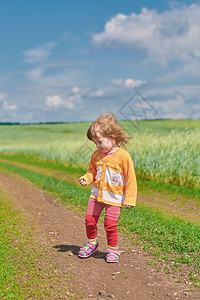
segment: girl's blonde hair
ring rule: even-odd
[[[117,121],[116,115],[110,112],[107,112],[103,114],[96,120],[95,120],[89,128],[87,134],[88,139],[92,141],[95,139],[99,139],[98,138],[96,133],[99,132],[105,137],[110,138],[114,138],[118,146],[127,144],[130,138],[120,127]]]

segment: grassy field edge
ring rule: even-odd
[[[49,161],[43,160],[40,156],[36,155],[14,154],[6,154],[0,153],[0,158],[16,162],[29,164],[34,166],[38,166],[43,168],[69,173],[67,174],[72,174],[77,177],[83,175],[86,170],[82,168],[78,168],[72,165],[66,165]],[[144,192],[149,192],[150,189],[156,191],[160,192],[171,193],[175,195],[182,195],[188,199],[192,198],[200,201],[200,189],[196,188],[190,188],[186,186],[181,186],[170,183],[170,184],[155,182],[157,181],[143,180],[137,180],[140,190]]]
[[[29,298],[40,299],[58,298],[62,297],[63,293],[70,296],[70,299],[77,299],[69,287],[64,286],[61,295],[59,289],[54,287],[59,287],[60,283],[60,274],[55,272],[56,268],[49,267],[53,263],[48,255],[48,249],[42,245],[42,241],[38,244],[34,238],[34,232],[35,228],[25,218],[19,210],[18,211],[12,202],[5,193],[0,190],[0,221],[1,225],[0,232],[0,261],[1,265],[0,272],[0,299],[12,299],[21,300]],[[40,261],[46,262],[46,267],[43,262],[43,269],[40,268]]]

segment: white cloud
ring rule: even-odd
[[[28,79],[32,79],[34,80],[33,84],[35,89],[39,88],[46,91],[48,90],[50,95],[55,94],[60,94],[61,89],[62,90],[62,94],[66,92],[67,91],[75,93],[72,91],[75,87],[75,91],[76,90],[80,89],[77,84],[77,82],[82,82],[80,83],[84,86],[87,82],[88,78],[85,75],[84,71],[80,69],[76,68],[70,70],[66,69],[62,69],[58,72],[49,72],[48,69],[42,68],[37,68],[25,73],[24,71],[24,74],[28,76]]]
[[[39,63],[44,61],[50,56],[51,52],[51,50],[55,48],[56,44],[57,43],[51,42],[53,43],[46,43],[37,48],[28,50],[23,52],[23,53],[25,57],[24,62],[33,64],[35,63]]]
[[[42,75],[44,72],[45,71],[41,68],[37,68],[35,69],[34,69],[28,72],[28,77],[31,79],[36,80],[40,79]]]
[[[17,109],[17,106],[15,105],[9,105],[6,100],[5,102],[4,100],[3,104],[3,108],[4,110],[8,110],[13,111]]]
[[[114,79],[116,80],[112,80],[111,83],[115,85],[119,86],[123,85],[123,80],[121,79]]]
[[[155,88],[151,90],[150,89],[147,91],[145,93],[150,96],[153,96],[158,94],[163,95],[173,95],[178,94],[176,95],[181,95],[185,98],[183,99],[189,99],[192,97],[199,99],[200,97],[200,85],[185,85],[181,86],[181,85],[179,86],[174,86],[163,88]]]
[[[187,116],[188,111],[189,112],[188,107],[189,109],[188,105],[186,105],[184,97],[181,96],[183,95],[172,95],[170,96],[172,97],[165,101],[157,101],[153,102],[153,105],[154,107],[157,111],[159,116],[160,116],[163,118],[182,119]]]
[[[143,81],[139,80],[134,80],[130,78],[126,79],[124,83],[126,87],[131,88],[133,88],[138,87],[144,83]]]
[[[69,96],[65,102],[65,107],[69,109],[74,109],[78,106],[76,106],[78,103],[80,108],[81,100],[81,95],[77,94],[76,94],[72,96]]]
[[[182,74],[194,77],[199,77],[200,75],[200,61],[194,60],[196,59],[191,59],[189,63],[185,64],[181,71]]]
[[[0,93],[0,101],[6,98],[6,95],[4,93]]]
[[[158,113],[158,117],[165,118],[199,118],[200,114],[200,105],[199,107],[200,99],[200,85],[193,85],[183,86],[175,86],[163,88],[159,87],[145,91],[144,96],[147,101],[151,103],[152,106],[156,109]]]
[[[59,95],[50,96],[46,98],[45,103],[46,106],[52,108],[59,108],[59,107],[63,109],[67,108],[68,109],[73,109],[77,108],[77,104],[81,105],[81,95],[77,93],[72,94],[74,95],[70,94],[61,98]]]
[[[163,118],[168,119],[185,119],[185,114],[184,114],[180,112],[175,113],[171,112],[172,113],[165,113],[163,116]]]
[[[17,110],[17,106],[16,105],[12,105],[8,104],[6,100],[5,101],[6,95],[7,94],[1,93],[0,94],[0,101],[4,100],[2,104],[2,106],[3,110],[12,111],[13,111]]]
[[[98,98],[104,96],[104,92],[103,89],[99,89],[95,91],[92,91],[89,93],[89,97],[94,98]]]
[[[80,90],[78,86],[75,86],[72,90],[72,92],[76,94],[77,92],[78,94]]]
[[[73,102],[74,100],[78,100],[72,97],[69,97],[69,101],[65,101],[65,108],[71,109],[75,109],[75,106]]]
[[[183,61],[188,60],[192,57],[196,58],[196,59],[200,57],[200,17],[200,5],[194,4],[188,6],[174,7],[169,11],[165,11],[159,14],[157,11],[143,8],[140,14],[133,13],[129,15],[118,14],[105,24],[104,32],[93,35],[93,44],[98,47],[111,47],[113,48],[117,45],[129,47],[136,54],[143,55],[148,61],[152,61],[161,64],[165,64],[170,61],[176,60]]]
[[[139,80],[135,80],[131,78],[128,78],[124,80],[120,79],[116,79],[111,81],[111,84],[113,84],[120,87],[131,88],[139,87],[140,86],[145,83],[145,81]]]
[[[46,106],[51,107],[57,107],[63,104],[63,101],[59,95],[55,95],[53,96],[47,97],[45,103]]]

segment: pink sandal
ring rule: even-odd
[[[92,245],[89,243],[85,243],[83,247],[81,248],[80,249],[78,253],[78,256],[82,258],[87,258],[89,257],[98,250],[98,242],[96,245]]]
[[[106,262],[109,263],[118,263],[120,252],[113,250],[107,250],[106,257]]]

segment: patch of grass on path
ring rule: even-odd
[[[0,299],[11,299],[20,300],[29,298],[34,299],[58,299],[63,295],[71,295],[70,299],[76,299],[67,287],[62,287],[62,293],[56,288],[60,286],[60,275],[51,270],[47,267],[39,268],[38,263],[46,261],[51,263],[47,253],[47,249],[42,249],[40,244],[39,246],[33,238],[33,228],[27,224],[21,213],[14,208],[12,203],[8,200],[7,196],[0,191],[0,267]]]
[[[119,226],[122,230],[125,229],[125,233],[129,235],[133,243],[139,243],[145,251],[152,253],[156,258],[170,262],[174,264],[183,264],[193,268],[194,272],[190,274],[190,279],[194,282],[196,286],[200,286],[200,281],[199,277],[200,259],[199,251],[200,247],[200,226],[196,224],[173,217],[167,216],[156,210],[140,205],[138,205],[135,209],[131,210],[122,209],[120,217]],[[58,180],[55,177],[48,181],[49,176],[44,175],[9,164],[0,163],[1,166],[10,171],[19,174],[34,183],[43,188],[45,182],[50,183],[45,185],[45,189],[55,194],[59,195],[63,203],[74,209],[75,207],[80,211],[85,211],[88,202],[88,198],[90,194],[90,190]]]

